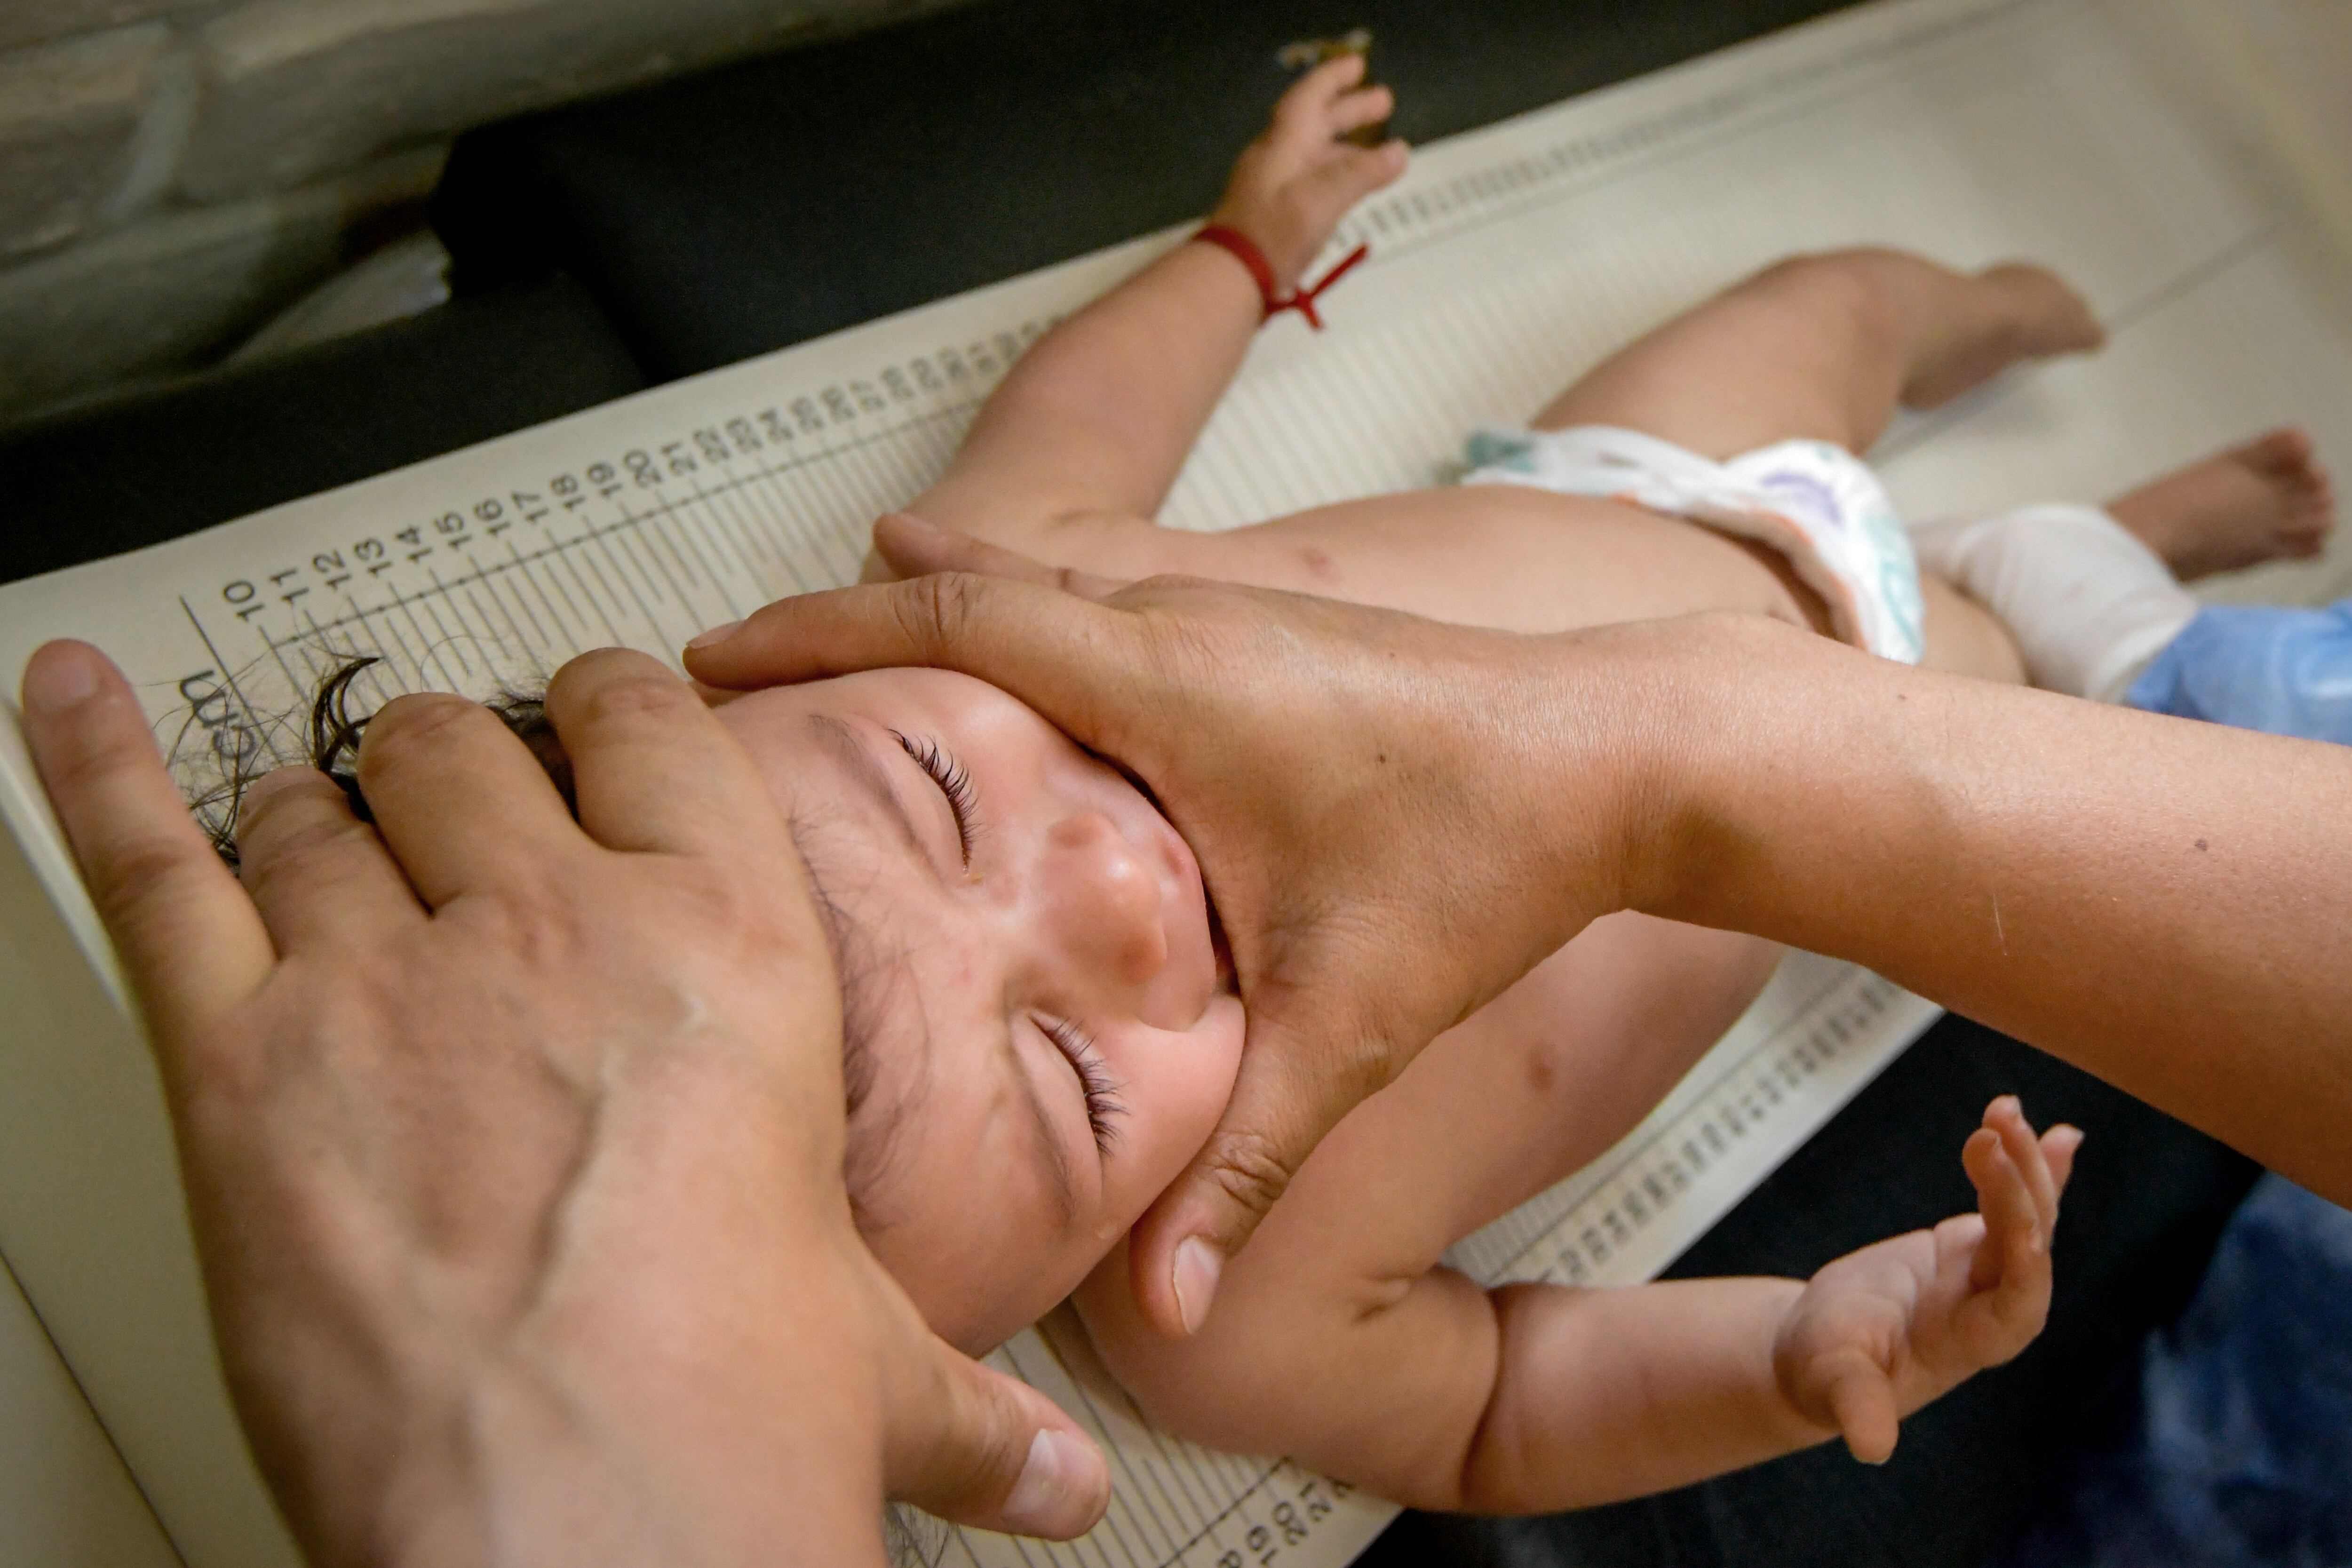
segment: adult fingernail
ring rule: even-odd
[[[1094,1452],[1076,1436],[1048,1426],[1036,1432],[1019,1479],[1001,1510],[1003,1524],[1013,1533],[1065,1540],[1082,1531],[1092,1520],[1101,1485]]]
[[[27,711],[58,714],[88,700],[98,691],[102,675],[97,654],[87,647],[68,644],[43,650],[26,668],[21,692]]]
[[[1183,1327],[1188,1334],[1197,1333],[1204,1322],[1214,1299],[1224,1259],[1221,1251],[1202,1237],[1189,1237],[1177,1247],[1172,1271],[1172,1283]]]
[[[732,636],[744,623],[739,620],[709,628],[692,638],[687,646],[690,649],[703,648],[722,641]]]

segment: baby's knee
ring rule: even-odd
[[[1742,288],[1780,307],[1819,321],[1838,322],[1855,333],[1875,340],[1895,341],[1901,331],[1906,275],[1930,264],[1909,253],[1885,247],[1861,247],[1792,256],[1772,263],[1750,278]]]

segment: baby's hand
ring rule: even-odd
[[[1235,228],[1255,242],[1269,261],[1280,288],[1289,291],[1346,213],[1364,196],[1394,180],[1406,167],[1406,148],[1396,140],[1368,150],[1343,140],[1353,130],[1381,122],[1392,112],[1393,96],[1384,85],[1358,89],[1367,66],[1360,54],[1339,57],[1305,74],[1278,101],[1269,128],[1244,152],[1211,222]]]
[[[1780,1329],[1775,1349],[1775,1373],[1783,1394],[1808,1422],[1841,1430],[1856,1458],[1881,1464],[1894,1450],[1900,1419],[1979,1371],[2012,1359],[2041,1331],[2053,1287],[2049,1248],[2059,1201],[2083,1134],[2063,1124],[2037,1139],[2014,1096],[1993,1101],[1963,1150],[1963,1162],[1979,1194],[1980,1213],[1950,1217],[1934,1229],[1891,1238],[1832,1262],[1814,1276]]]

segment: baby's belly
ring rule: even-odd
[[[1402,609],[1440,619],[1517,631],[1543,632],[1717,610],[1759,613],[1806,626],[1815,623],[1784,564],[1767,552],[1696,524],[1625,504],[1512,486],[1479,485],[1398,493],[1317,509],[1223,534],[1191,536],[1188,571]]]

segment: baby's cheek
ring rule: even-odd
[[[1244,1025],[1239,1001],[1222,995],[1214,998],[1199,1026],[1183,1033],[1153,1032],[1148,1065],[1122,1094],[1129,1107],[1130,1135],[1122,1139],[1118,1152],[1129,1157],[1113,1163],[1121,1229],[1133,1223],[1207,1142],[1229,1100],[1240,1063]]]

